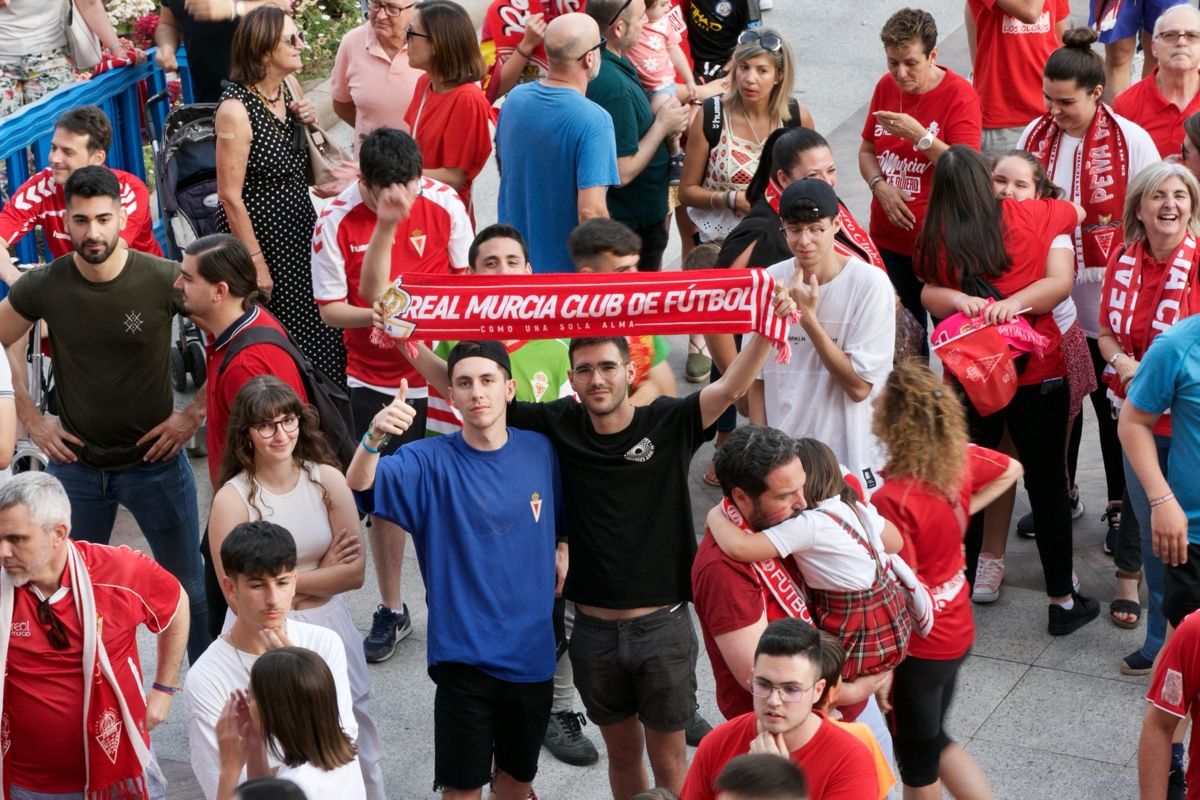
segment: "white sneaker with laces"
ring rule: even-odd
[[[999,597],[1005,569],[1003,557],[998,558],[989,553],[981,553],[978,559],[976,578],[971,597],[973,602],[983,604],[995,602]]]

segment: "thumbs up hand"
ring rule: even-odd
[[[394,400],[376,415],[366,435],[369,439],[381,443],[386,436],[404,434],[411,426],[416,416],[416,410],[406,402],[408,387],[407,379],[404,379]]]

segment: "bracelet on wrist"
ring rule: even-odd
[[[881,174],[877,174],[868,180],[868,190],[873,193],[875,186],[880,182],[884,180],[884,176]]]
[[[360,445],[364,450],[370,454],[374,455],[378,455],[380,451],[376,448],[371,447],[368,443],[368,438],[365,433],[363,437],[360,441]]]
[[[1108,360],[1108,365],[1115,367],[1116,362],[1119,357],[1127,355],[1122,351],[1116,351]]]
[[[163,693],[172,696],[177,692],[182,691],[181,687],[171,686],[156,682],[152,682],[152,689]]]
[[[532,57],[532,53],[525,53],[518,44],[515,48],[515,52],[520,55],[526,59],[530,59]]]
[[[1175,499],[1175,495],[1172,491],[1167,494],[1155,499],[1149,500],[1148,506],[1152,508],[1162,505]]]

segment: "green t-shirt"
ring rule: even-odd
[[[515,400],[529,402],[548,402],[570,394],[568,343],[560,339],[539,339],[520,342],[508,348],[516,387]],[[426,436],[430,437],[456,432],[461,426],[448,402],[430,386],[427,416]],[[444,360],[456,343],[455,341],[440,342],[433,351]]]
[[[607,110],[612,118],[618,158],[634,155],[638,150],[640,140],[654,122],[654,115],[632,62],[605,49],[602,53],[602,65],[598,76],[588,84],[586,97]],[[669,153],[665,140],[658,147],[644,170],[625,187],[611,186],[607,193],[607,208],[612,218],[636,228],[663,222],[668,212],[668,187]]]
[[[64,429],[86,442],[82,448],[72,446],[83,463],[95,469],[121,469],[138,465],[151,444],[137,445],[138,439],[169,416],[173,409],[170,363],[173,317],[182,310],[182,297],[173,285],[178,275],[178,263],[130,250],[124,268],[113,280],[97,283],[86,280],[75,265],[73,252],[23,276],[13,285],[8,297],[13,310],[28,320],[44,320],[48,323],[59,417]]]

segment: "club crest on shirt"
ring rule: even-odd
[[[541,402],[545,394],[549,387],[549,378],[545,372],[537,371],[531,378],[531,387],[535,397],[535,402]]]
[[[1168,704],[1174,706],[1181,706],[1183,699],[1183,685],[1181,673],[1173,669],[1168,669],[1164,678],[1163,684],[1160,695],[1163,701]]]
[[[27,619],[23,621],[15,622],[11,623],[10,636],[27,638],[31,636],[31,628],[30,623]]]
[[[414,248],[420,256],[424,256],[424,251],[427,239],[425,232],[418,228],[412,231],[409,238]]]
[[[540,515],[542,508],[542,500],[539,493],[535,491],[531,494],[530,504],[535,523],[540,521]]]
[[[654,454],[655,450],[654,443],[646,436],[623,455],[626,460],[639,463],[643,463],[649,460]]]
[[[96,740],[110,761],[115,765],[120,742],[122,723],[118,714],[114,707],[105,710],[95,724],[94,733]]]

